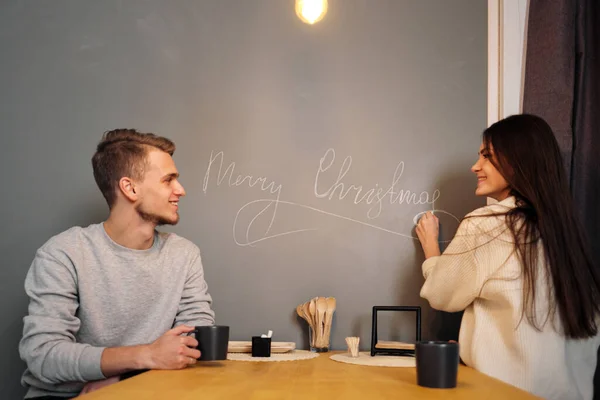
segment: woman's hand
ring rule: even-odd
[[[416,232],[422,246],[426,259],[432,257],[441,255],[438,241],[439,235],[439,219],[431,212],[427,212],[420,218],[416,228]]]

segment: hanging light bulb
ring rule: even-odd
[[[328,5],[328,0],[295,0],[295,11],[298,17],[304,22],[309,24],[313,24],[321,20],[325,15],[327,11]]]

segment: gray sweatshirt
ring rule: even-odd
[[[30,299],[28,314],[24,319],[23,335],[19,347],[21,358],[28,364],[21,383],[28,388],[26,398],[50,395],[69,397],[79,394],[85,382],[106,379],[101,370],[101,356],[104,348],[151,343],[174,326],[184,324],[193,326],[214,325],[214,313],[211,309],[212,299],[208,293],[198,246],[175,234],[156,232],[153,246],[146,250],[134,250],[123,247],[111,240],[100,223],[85,228],[74,227],[52,238],[38,250],[25,280],[25,290]]]

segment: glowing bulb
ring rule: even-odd
[[[295,0],[295,10],[298,17],[304,22],[309,24],[313,24],[321,20],[325,15],[327,11],[328,5],[328,0]]]

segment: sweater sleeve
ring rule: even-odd
[[[25,290],[29,298],[28,314],[24,319],[23,336],[19,345],[20,356],[27,364],[28,368],[33,375],[44,383],[53,384],[68,382],[81,382],[97,380],[105,378],[101,370],[101,356],[104,348],[75,342],[80,326],[80,319],[75,315],[79,305],[75,270],[73,266],[59,260],[52,254],[53,250],[41,248],[37,251],[36,256],[30,268],[25,281]]]
[[[455,312],[463,310],[478,296],[488,276],[486,272],[480,266],[482,255],[482,247],[486,245],[485,240],[486,235],[481,232],[472,218],[466,218],[460,225],[454,238],[441,256],[431,257],[423,262],[422,269],[425,280],[420,293],[421,297],[427,299],[432,308],[448,312]]]
[[[204,278],[204,274],[200,251],[196,248],[186,280],[181,297],[175,322],[175,326],[184,324],[191,326],[215,325],[214,312],[211,308],[212,299],[208,291],[207,283]]]

